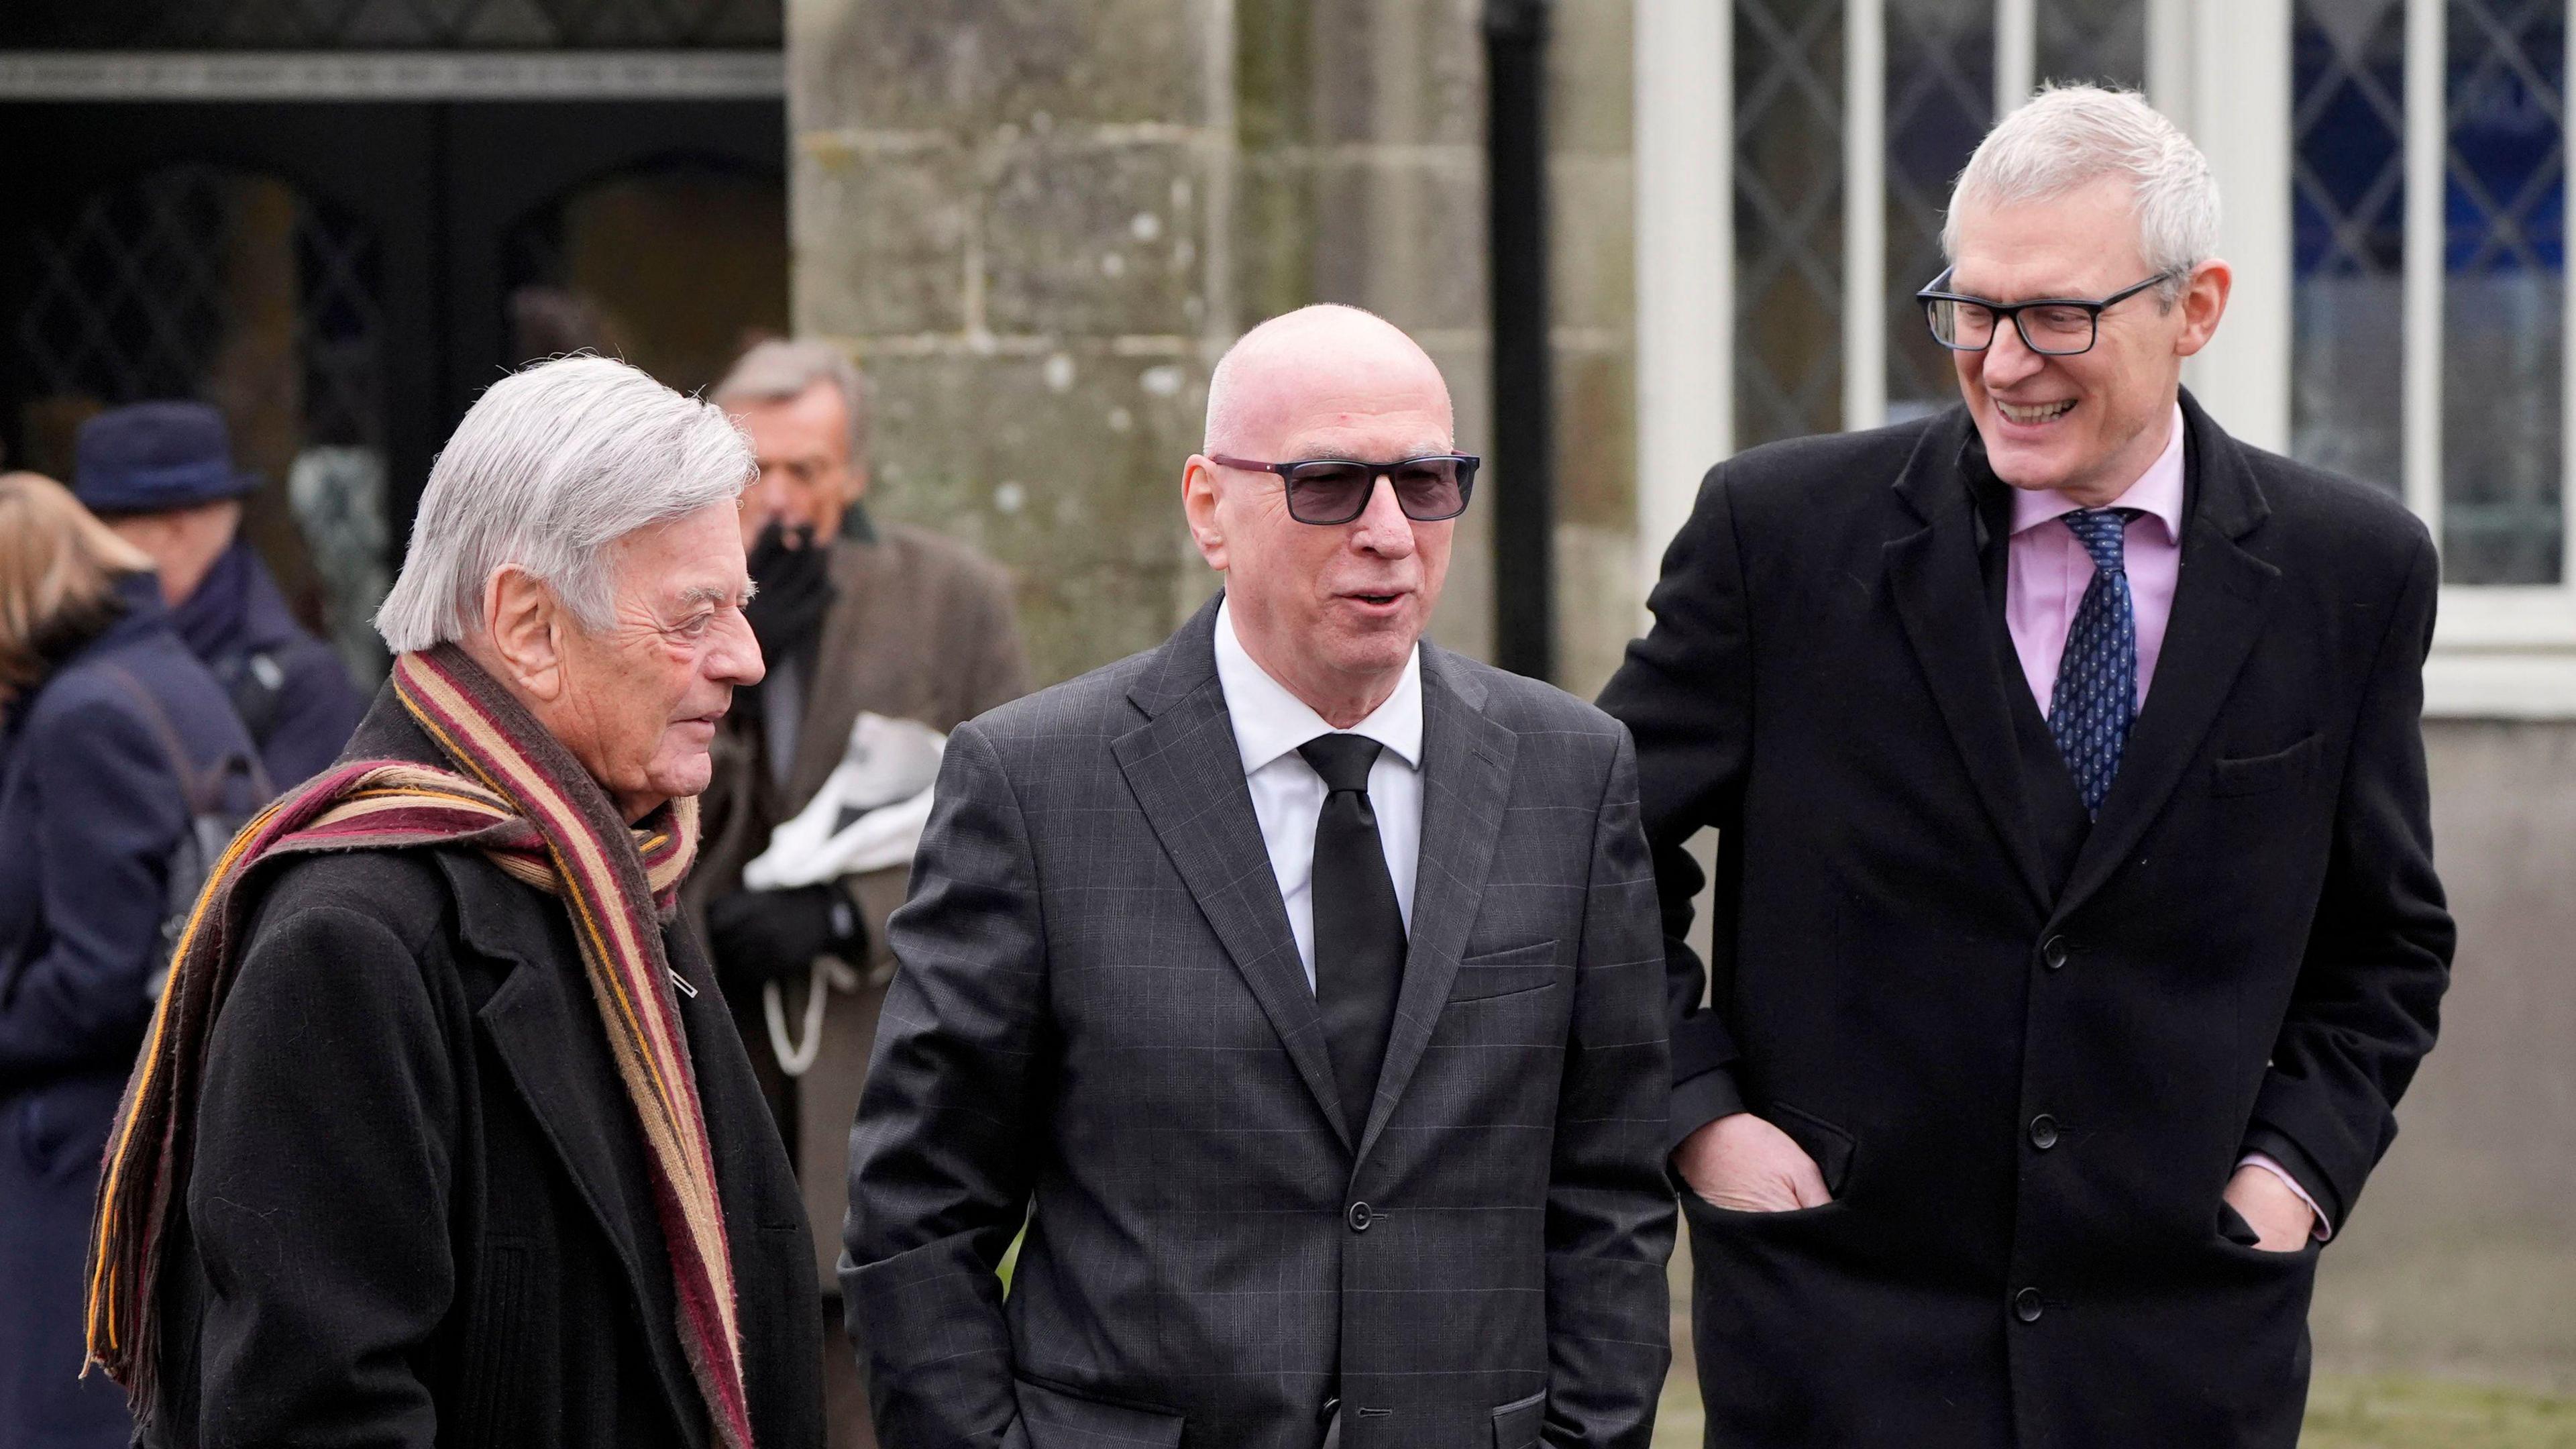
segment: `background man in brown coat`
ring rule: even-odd
[[[917,527],[872,520],[864,509],[870,417],[865,379],[840,351],[820,343],[771,341],[747,351],[712,395],[752,436],[760,471],[741,515],[758,595],[748,612],[770,672],[761,684],[741,691],[714,745],[715,779],[703,797],[705,845],[685,898],[707,930],[711,953],[795,1161],[818,1244],[838,1243],[845,1204],[848,1137],[893,959],[883,949],[885,919],[904,896],[908,869],[900,865],[788,890],[746,891],[742,867],[768,847],[774,828],[807,807],[841,760],[861,712],[920,723],[942,732],[1029,689],[1006,572],[968,547]],[[834,1342],[826,1350],[833,1445],[870,1445],[865,1404],[849,1346]],[[781,1070],[763,1004],[763,987],[776,981],[790,1034],[802,1034],[810,990],[828,992],[809,1069],[794,1079]],[[837,1300],[833,1254],[820,1249],[818,1291]],[[851,970],[816,969],[823,957]]]

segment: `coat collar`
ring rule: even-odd
[[[1134,795],[1174,866],[1278,1035],[1320,1111],[1347,1148],[1357,1143],[1360,1125],[1345,1122],[1327,1054],[1322,1018],[1300,961],[1250,799],[1215,666],[1213,637],[1220,594],[1147,658],[1128,694],[1142,719],[1115,739],[1111,749]]]
[[[473,956],[508,967],[499,985],[476,1011],[477,1026],[620,1265],[649,1324],[675,1322],[672,1282],[637,1124],[598,1020],[598,1008],[559,900],[511,878],[476,852],[440,849],[429,853],[455,904],[457,937]],[[453,770],[455,764],[415,723],[387,683],[354,733],[342,759],[399,759]],[[711,1031],[733,1031],[711,971],[680,928],[665,928],[673,975],[688,986],[677,1000],[693,1058],[704,1062]],[[693,1426],[706,1422],[703,1400],[673,1332],[643,1332],[672,1421]],[[748,1227],[737,1207],[738,1185],[719,1181],[736,1259],[740,1263]],[[720,1114],[708,1071],[699,1071],[700,1096],[711,1134]]]
[[[1418,1066],[1454,980],[1502,824],[1517,737],[1485,714],[1487,687],[1466,662],[1426,642],[1421,648],[1425,867],[1418,874],[1404,977],[1372,1111],[1365,1124],[1345,1121],[1329,1061],[1320,1012],[1298,955],[1253,809],[1215,664],[1214,633],[1220,594],[1144,661],[1127,694],[1141,719],[1113,742],[1113,752],[1152,829],[1282,1041],[1323,1117],[1357,1158],[1367,1155]]]
[[[2103,886],[2173,793],[2213,722],[2265,621],[2265,601],[2280,572],[2240,543],[2262,526],[2271,511],[2245,452],[2186,391],[2181,395],[2190,504],[2183,536],[2180,578],[2156,679],[2131,734],[2124,763],[2063,891],[2052,902],[2028,827],[2007,691],[2023,685],[2005,672],[1987,618],[1979,554],[1990,531],[1968,480],[1984,459],[1965,408],[1953,408],[1925,432],[1894,488],[1922,527],[1885,544],[1892,596],[1961,759],[2033,900],[2050,919],[2063,919]]]
[[[1982,464],[1966,409],[1956,407],[1924,431],[1895,484],[1895,491],[1923,527],[1887,541],[1882,548],[1893,602],[1936,704],[1991,826],[2003,844],[2035,908],[2045,909],[2049,885],[2028,826],[2008,692],[2019,681],[2007,678],[1988,620],[1981,555],[1989,530],[1968,482],[1968,471]]]
[[[2195,497],[2182,542],[2179,581],[2154,682],[2132,729],[2122,765],[2051,918],[2064,919],[2104,886],[2168,802],[2198,753],[2268,619],[2268,602],[2281,571],[2243,544],[2262,527],[2270,511],[2244,446],[2228,435],[2185,393],[2187,468]]]
[[[1471,927],[1478,912],[1508,803],[1518,736],[1485,713],[1488,689],[1465,660],[1427,643],[1422,645],[1424,708],[1422,866],[1417,872],[1406,964],[1375,1101],[1358,1150],[1361,1159],[1374,1147],[1423,1056],[1454,983]]]
[[[816,667],[805,682],[806,696],[783,796],[796,805],[811,799],[841,760],[868,690],[877,687],[863,663],[874,656],[864,636],[874,618],[877,628],[891,611],[877,597],[888,585],[900,586],[900,574],[878,532],[853,505],[839,539],[834,542],[829,563],[834,595],[813,657],[818,661],[837,661],[833,667]]]

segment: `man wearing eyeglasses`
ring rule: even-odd
[[[2320,1245],[2343,1229],[2395,1128],[2392,1109],[2432,1041],[2454,936],[2431,860],[2419,703],[2438,577],[2426,531],[2392,499],[2236,442],[2179,384],[2181,365],[2217,333],[2232,275],[2214,255],[2218,199],[2201,153],[2136,96],[2076,87],[2045,92],[1989,134],[1959,180],[1925,317],[1954,360],[1965,406],[1903,426],[1756,448],[1713,469],[1650,602],[1656,619],[1601,699],[1634,732],[1666,926],[1674,1069],[1669,1141],[1693,1242],[1696,1350],[1712,1445],[1832,1449],[2294,1445],[2307,1385],[2306,1313]],[[1707,962],[1684,943],[1703,878],[1684,847],[1704,827],[1719,831]]]
[[[907,900],[888,932],[899,963],[854,1132],[844,1294],[865,1335],[878,1433],[886,1445],[1223,1446],[1227,1449],[1645,1449],[1669,1354],[1664,1264],[1674,1232],[1664,1136],[1670,1077],[1654,901],[1626,732],[1579,700],[1423,643],[1478,461],[1456,451],[1448,390],[1429,357],[1390,324],[1352,308],[1315,306],[1254,328],[1212,373],[1205,448],[1185,464],[1181,498],[1193,539],[1225,589],[1161,647],[987,714],[953,734]],[[1026,1223],[1007,1298],[995,1270]]]

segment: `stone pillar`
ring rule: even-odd
[[[1364,306],[1408,330],[1439,363],[1453,393],[1461,449],[1489,451],[1490,380],[1484,213],[1483,80],[1479,0],[1236,0],[1239,166],[1235,248],[1243,314],[1250,321],[1317,301]],[[1482,498],[1460,522],[1450,576],[1431,633],[1450,647],[1485,657],[1492,643],[1491,506]],[[1508,485],[1487,471],[1479,492]]]
[[[1554,0],[1549,129],[1555,370],[1557,394],[1557,683],[1587,698],[1599,693],[1637,630],[1652,577],[1638,569],[1635,340],[1636,252],[1633,149],[1633,0]]]
[[[1102,0],[1081,7],[1037,0],[791,0],[789,7],[796,327],[851,350],[879,388],[873,507],[963,536],[1015,568],[1037,676],[1056,680],[1157,642],[1215,586],[1180,525],[1179,466],[1199,441],[1207,369],[1244,325],[1310,301],[1346,301],[1378,312],[1419,337],[1449,375],[1465,449],[1490,442],[1480,0]],[[1627,141],[1628,32],[1624,0],[1563,0],[1554,109],[1559,239],[1563,623],[1570,684],[1596,688],[1633,620],[1642,585],[1608,573],[1633,545]],[[1467,515],[1434,636],[1480,655],[1491,641],[1490,509]]]
[[[1207,588],[1178,520],[1179,463],[1197,446],[1207,366],[1235,326],[1224,256],[1232,155],[1231,32],[1225,0],[1104,0],[1078,7],[1033,0],[793,0],[790,17],[794,311],[799,332],[842,343],[871,375],[878,397],[872,507],[964,537],[1016,569],[1031,657],[1041,681],[1063,677],[1157,641]]]

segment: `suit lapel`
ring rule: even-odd
[[[1347,1148],[1356,1134],[1340,1112],[1320,1013],[1294,941],[1253,807],[1214,663],[1213,640],[1216,606],[1213,600],[1165,644],[1129,694],[1148,719],[1113,742],[1113,754],[1164,850],[1272,1024],[1317,1104]]]
[[[2048,888],[2029,833],[2006,681],[1990,631],[1973,502],[1958,466],[1965,419],[1927,431],[1895,488],[1927,526],[1884,545],[1891,596],[1944,721],[1983,806],[2034,901],[2045,906]]]
[[[2243,549],[2237,541],[2268,516],[2268,507],[2237,445],[2185,393],[2183,400],[2189,462],[2196,472],[2197,496],[2187,522],[2177,591],[2154,679],[2125,751],[2122,765],[2053,915],[2061,920],[2102,887],[2170,798],[2206,736],[2266,622],[2266,602],[2280,570]]]
[[[439,853],[457,903],[460,933],[483,956],[518,963],[478,1013],[478,1020],[514,1087],[615,1255],[650,1323],[672,1323],[676,1311],[635,1115],[612,1060],[568,932],[558,941],[538,911],[561,911],[561,904],[509,879],[481,860]],[[640,1334],[652,1354],[675,1423],[704,1421],[704,1403],[671,1331]],[[650,1241],[638,1235],[639,1224],[657,1234]]]
[[[1465,945],[1479,908],[1507,806],[1518,737],[1483,713],[1484,687],[1443,650],[1421,645],[1424,722],[1422,827],[1405,969],[1375,1096],[1357,1156],[1366,1158],[1421,1060],[1451,992]]]
[[[871,618],[903,611],[876,609],[873,596],[886,572],[883,545],[854,537],[835,541],[830,562],[835,596],[826,617],[816,651],[817,668],[806,682],[806,698],[785,791],[785,808],[791,813],[809,802],[841,759],[862,705],[863,692],[871,686],[867,663],[876,653],[865,646],[865,632]]]

